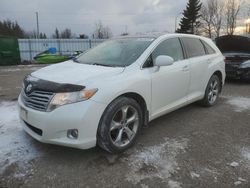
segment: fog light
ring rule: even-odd
[[[67,131],[67,137],[71,139],[77,139],[78,137],[78,129],[71,129]]]

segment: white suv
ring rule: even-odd
[[[211,40],[199,36],[178,34],[167,34],[160,36],[125,37],[109,40],[86,52],[73,60],[43,68],[29,75],[24,79],[23,88],[18,100],[20,117],[25,131],[40,142],[56,144],[84,149],[93,147],[97,144],[104,149],[112,153],[122,152],[134,143],[143,125],[156,118],[176,109],[199,100],[204,106],[213,106],[217,101],[225,79],[225,70],[224,57]]]

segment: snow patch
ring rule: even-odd
[[[141,188],[149,188],[149,186],[144,184],[141,184]]]
[[[246,179],[244,179],[240,177],[237,179],[242,182],[246,182]]]
[[[17,163],[25,169],[25,166],[27,166],[27,162],[41,155],[36,149],[37,148],[32,146],[32,138],[30,137],[23,131],[19,120],[17,106],[17,102],[8,102],[0,102],[0,164],[1,168],[0,169],[1,174],[6,168],[12,164]]]
[[[236,112],[242,112],[248,110],[250,110],[250,98],[244,97],[225,97],[228,99],[227,102],[230,105],[234,107]]]
[[[243,148],[241,152],[242,156],[247,160],[250,161],[250,148]]]
[[[173,139],[165,139],[164,143],[154,146],[143,148],[139,151],[139,149],[124,160],[132,162],[129,163],[130,173],[126,175],[126,179],[130,182],[136,184],[140,182],[145,179],[155,178],[159,178],[169,183],[168,179],[171,175],[178,170],[178,165],[176,157],[182,152],[184,152],[187,145],[188,140],[186,139],[177,140]]]
[[[192,178],[199,178],[200,176],[200,175],[194,172],[191,172],[190,174]]]
[[[239,181],[234,182],[234,186],[235,184],[236,186],[241,184],[243,182]]]
[[[235,186],[242,184],[244,182],[246,182],[246,180],[240,177],[239,177],[237,181],[233,183],[235,184],[233,185],[237,185]]]
[[[180,183],[172,180],[169,180],[168,182],[169,188],[181,188]]]
[[[236,167],[239,166],[239,163],[235,162],[234,162],[230,163],[231,168],[232,167]]]

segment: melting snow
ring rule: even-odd
[[[238,180],[244,182],[246,182],[246,179],[244,179],[240,177],[239,176]]]
[[[180,183],[177,182],[172,180],[169,180],[168,183],[169,187],[172,188],[181,188]]]
[[[244,179],[240,177],[239,176],[238,181],[234,182],[234,186],[235,184],[236,186],[242,184],[244,182],[246,182],[246,179]]]
[[[128,161],[132,162],[129,164],[130,172],[127,176],[127,180],[135,184],[136,184],[145,179],[152,178],[159,178],[163,180],[167,180],[171,175],[173,173],[178,170],[178,165],[176,157],[179,153],[184,152],[187,145],[187,139],[183,139],[178,141],[173,139],[165,139],[164,143],[154,146],[144,148],[140,151],[136,151],[127,158],[127,162]],[[171,188],[170,183],[174,187],[180,187],[177,181],[174,185],[174,181],[168,181],[168,183]]]
[[[23,131],[19,121],[18,114],[17,106],[17,102],[13,102],[0,102],[0,172],[4,171],[5,168],[11,164],[16,163],[25,165],[28,161],[35,158],[39,156],[39,154],[37,150],[32,145],[32,138],[26,135],[27,134]]]
[[[239,181],[234,182],[234,186],[235,184],[236,186],[241,184],[243,182]]]
[[[200,175],[194,172],[191,172],[190,174],[192,178],[199,178],[200,176]]]
[[[243,157],[247,160],[249,160],[250,162],[250,149],[248,148],[244,148],[241,152]]]
[[[230,105],[235,107],[235,111],[237,112],[241,112],[246,110],[250,110],[250,98],[244,97],[225,97],[228,99],[227,103],[230,104]]]
[[[229,165],[232,167],[236,167],[239,166],[239,163],[235,162],[233,162]]]

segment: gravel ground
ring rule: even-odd
[[[225,86],[221,97],[217,105],[211,108],[204,108],[196,104],[192,104],[155,120],[151,122],[149,127],[143,130],[135,146],[121,155],[111,155],[98,148],[87,150],[81,150],[38,143],[23,131],[18,120],[16,101],[24,75],[41,67],[39,66],[14,66],[12,67],[0,67],[0,187],[127,187],[140,187],[144,188],[155,187],[168,187],[172,188],[187,187],[250,187],[250,83],[235,81],[228,81]]]

